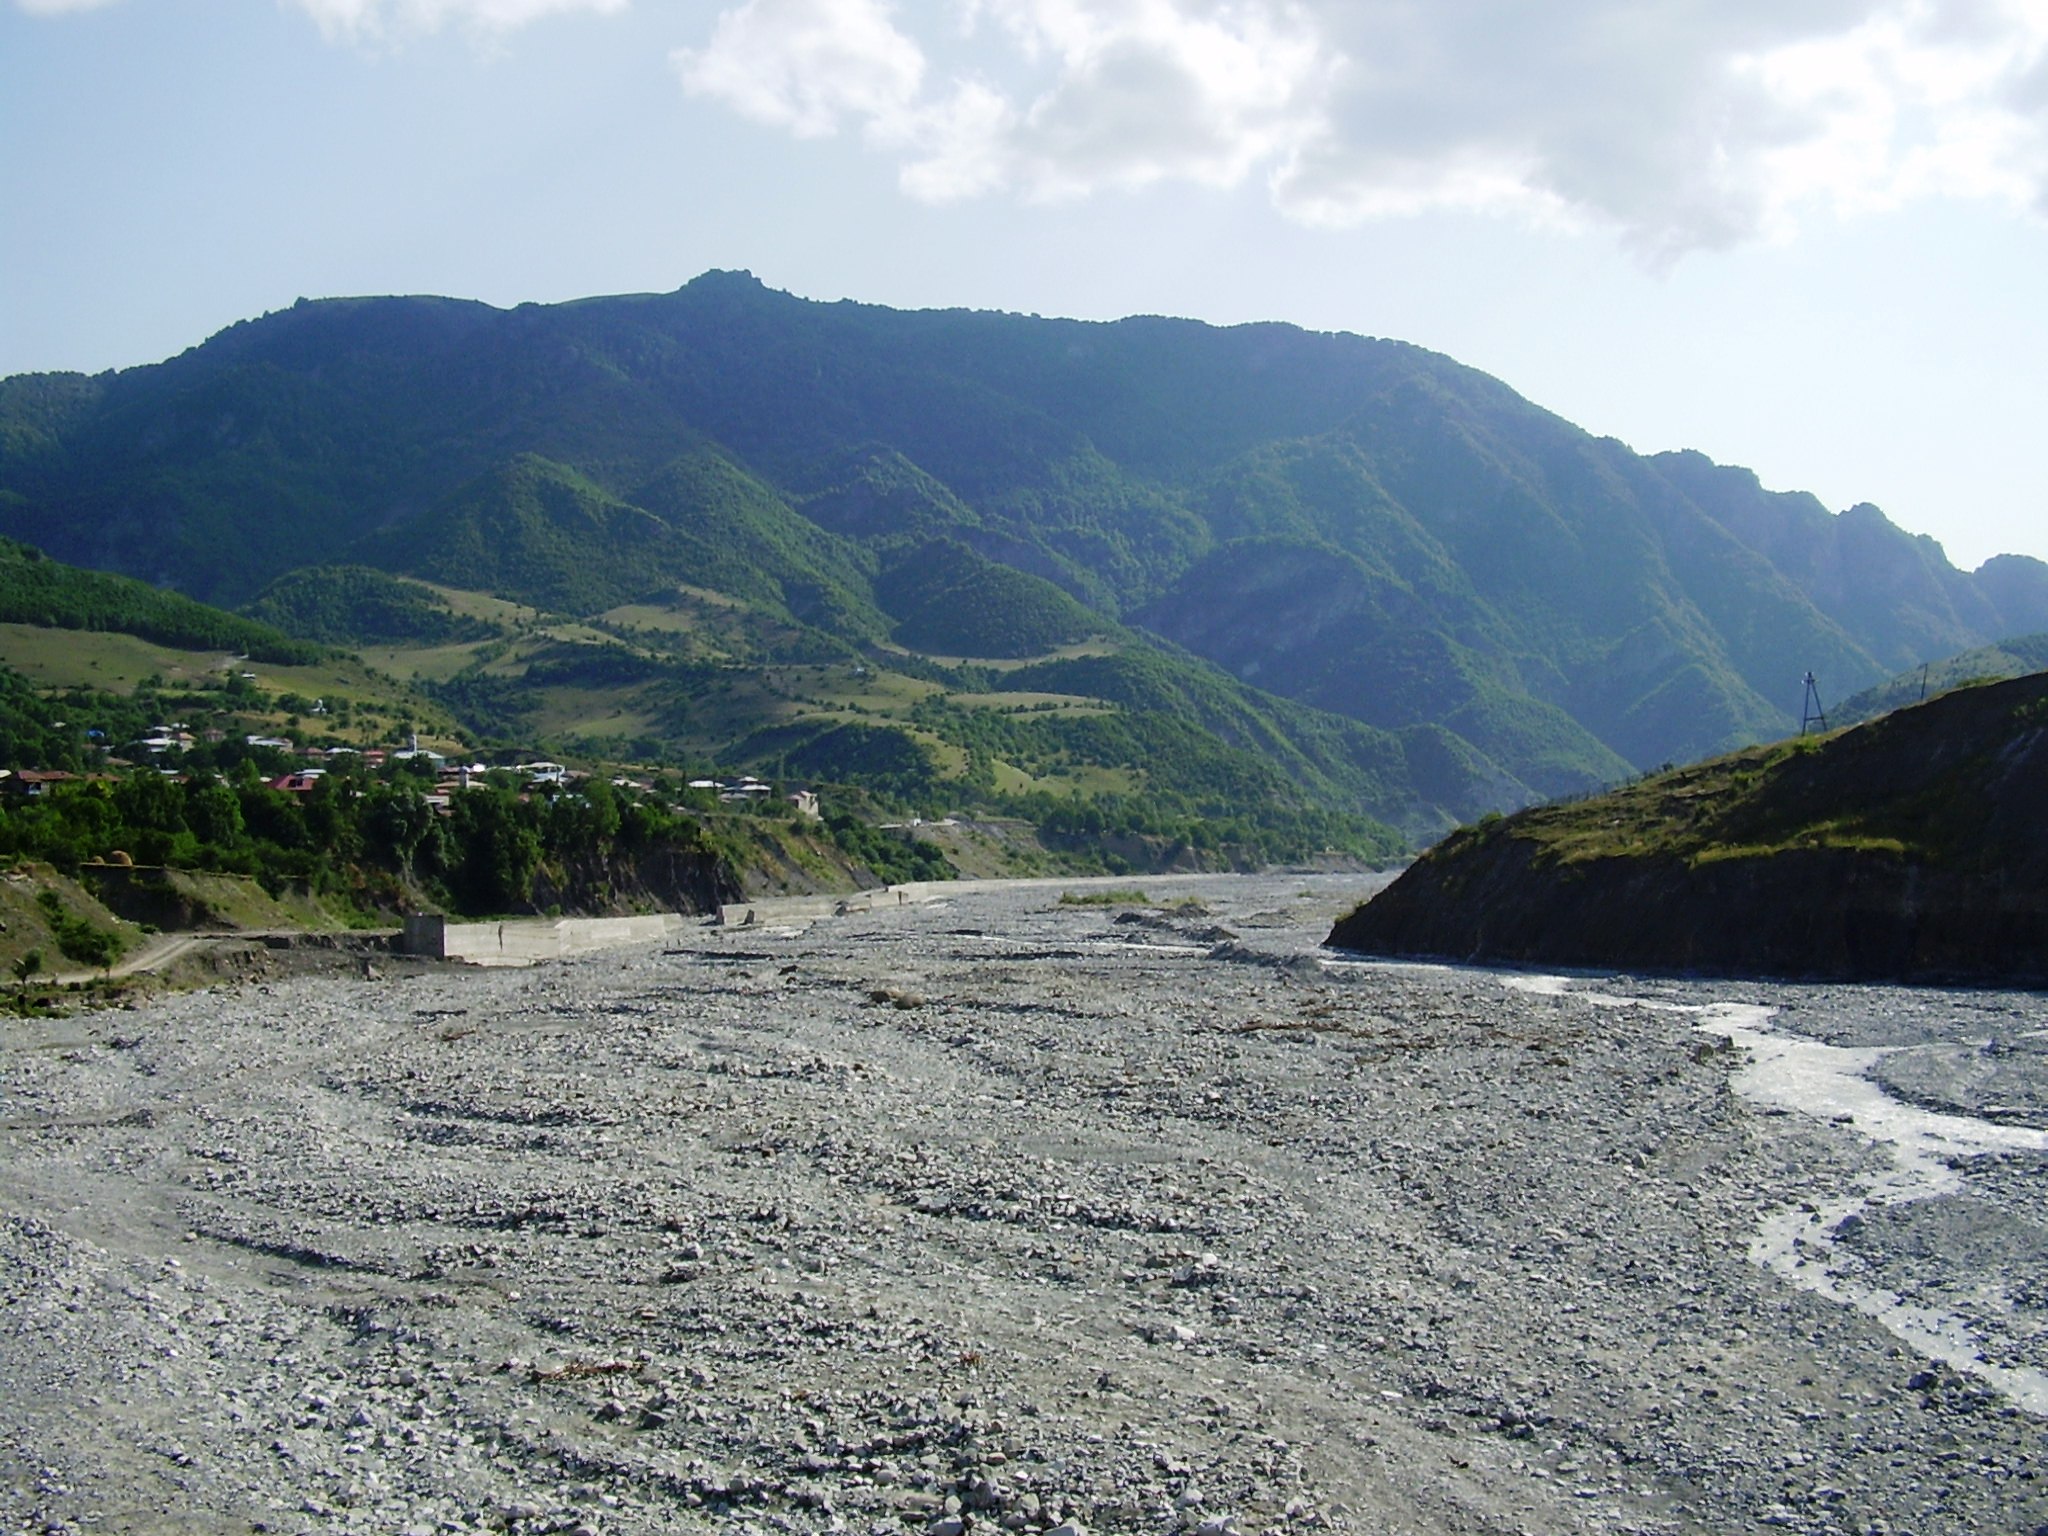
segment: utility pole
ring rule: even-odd
[[[1828,728],[1825,713],[1820,702],[1816,678],[1809,670],[1804,677],[1804,695],[1802,709],[1801,736],[1805,735],[1816,726],[1824,733]]]

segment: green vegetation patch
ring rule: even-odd
[[[49,930],[61,954],[66,958],[81,964],[103,969],[110,967],[126,948],[124,938],[113,929],[104,928],[69,910],[54,890],[45,889],[38,894],[38,902]]]
[[[0,621],[48,628],[120,632],[181,649],[233,652],[272,662],[309,662],[321,655],[319,646],[287,637],[274,627],[209,606],[131,578],[82,569],[49,558],[33,546],[0,537]]]
[[[1060,895],[1058,905],[1066,907],[1148,907],[1156,905],[1142,889],[1118,889],[1081,892],[1066,891]]]
[[[1105,621],[1048,580],[989,561],[956,541],[939,538],[900,554],[886,567],[875,585],[878,601],[899,620],[894,634],[898,642],[928,653],[1010,659],[1041,656],[1050,650],[1086,639],[1108,627]]]
[[[458,613],[441,593],[424,583],[406,580],[365,566],[313,566],[289,573],[271,584],[249,607],[249,615],[286,633],[333,645],[404,644],[435,646],[484,639],[498,632],[497,627],[476,616]]]

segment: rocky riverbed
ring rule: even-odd
[[[2036,995],[1547,977],[1347,961],[1318,947],[1362,877],[1148,879],[1150,906],[1062,904],[1059,885],[961,891],[929,904],[780,927],[772,919],[519,972],[419,967],[212,989],[125,1011],[0,1025],[0,1530],[88,1532],[1034,1532],[2039,1532],[2048,1519],[2048,1253],[2048,1000]]]

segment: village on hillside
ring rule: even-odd
[[[403,748],[300,745],[286,737],[246,733],[241,742],[249,761],[291,759],[291,765],[261,780],[270,789],[291,795],[311,795],[332,774],[375,776],[389,770],[408,771],[432,785],[421,789],[426,803],[445,813],[455,795],[497,781],[531,793],[573,792],[592,775],[550,759],[528,758],[495,765],[423,747],[415,734]],[[105,755],[98,769],[82,771],[57,768],[0,766],[0,796],[35,798],[62,786],[96,780],[112,781],[152,763],[162,776],[182,782],[189,776],[175,765],[184,754],[200,746],[221,746],[229,738],[215,727],[195,733],[179,722],[159,724],[118,752]],[[777,785],[751,774],[693,777],[683,784],[691,800],[741,806],[781,799],[802,817],[822,818],[817,791],[807,788],[779,791]],[[614,774],[607,779],[610,786],[644,796],[658,793],[659,785],[653,777]]]

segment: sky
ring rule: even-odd
[[[803,297],[1109,319],[1142,312],[1233,324],[1266,319],[1411,341],[1493,374],[1539,405],[1643,452],[1690,447],[1838,509],[1869,500],[1968,570],[1995,553],[2048,554],[2048,0],[654,0],[0,0],[0,372],[108,369],[156,361],[299,297],[436,292],[502,304],[673,289],[709,268],[739,268]]]

